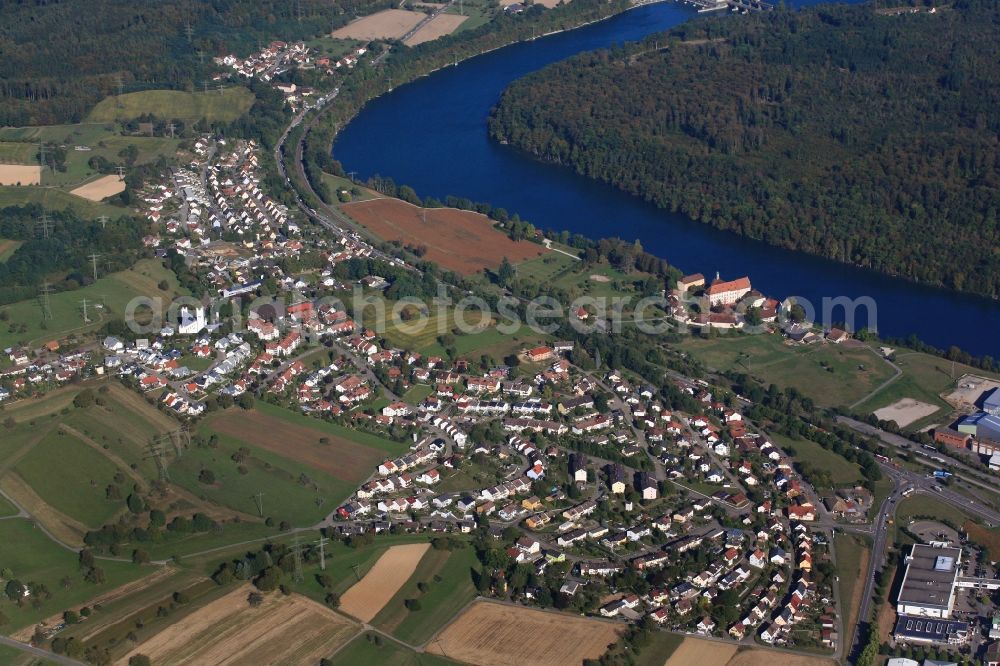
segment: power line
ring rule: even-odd
[[[148,454],[144,457],[147,459],[153,459],[158,471],[159,479],[164,482],[169,481],[169,474],[167,468],[165,452],[163,445],[159,441],[162,437],[153,437],[148,444]]]
[[[97,259],[102,255],[94,253],[89,256],[91,260],[93,265],[93,278],[96,283],[98,278],[97,273]]]
[[[329,541],[329,539],[321,536],[317,542],[319,546],[320,552],[321,566],[321,570],[325,570],[325,552],[324,548],[325,544]]]
[[[40,229],[43,238],[48,239],[53,226],[51,221],[47,214],[43,212],[36,224],[36,228]]]
[[[46,280],[39,289],[43,316],[43,320],[52,320],[52,315],[50,305],[50,295],[52,292],[52,288]]]

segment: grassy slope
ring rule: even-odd
[[[785,436],[775,433],[771,433],[771,437],[783,448],[795,451],[795,458],[809,462],[816,467],[828,470],[834,483],[838,485],[845,485],[859,483],[863,480],[859,466],[809,440],[793,440]]]
[[[667,661],[670,656],[680,645],[684,641],[684,637],[676,634],[661,632],[655,632],[651,634],[650,641],[641,650],[635,661],[635,666],[661,666]]]
[[[117,467],[101,454],[75,438],[55,429],[33,447],[29,453],[17,463],[15,470],[47,504],[90,527],[96,528],[108,521],[124,504],[120,501],[112,502],[105,498],[105,487],[112,482]]]
[[[171,480],[202,498],[255,516],[259,512],[253,496],[259,492],[263,492],[264,515],[275,519],[276,524],[284,519],[298,525],[310,524],[323,518],[335,507],[337,502],[353,491],[353,486],[309,467],[225,435],[219,435],[218,448],[191,448],[178,460],[172,462],[169,469]],[[231,456],[243,445],[251,449],[251,457],[245,464],[246,474],[241,474]],[[212,470],[216,480],[212,486],[198,481],[202,469]],[[307,476],[317,485],[317,489],[298,483],[302,474]],[[209,429],[203,427],[203,432],[210,433]]]
[[[139,295],[164,298],[165,302],[177,292],[175,275],[156,260],[142,260],[129,270],[101,277],[94,284],[72,291],[53,293],[50,297],[51,320],[43,323],[41,304],[37,299],[24,300],[0,308],[9,314],[9,322],[0,326],[0,348],[18,344],[39,344],[49,340],[60,339],[71,333],[82,334],[97,328],[107,319],[124,317],[126,306],[130,300]],[[88,301],[88,315],[92,321],[88,324],[83,321],[81,302],[85,297]],[[160,291],[157,286],[159,280],[166,280],[171,288],[167,291]],[[12,327],[13,322],[26,325],[27,329],[23,334]],[[94,307],[101,302],[105,307],[101,311]]]
[[[93,202],[71,194],[61,189],[46,187],[30,187],[0,186],[0,207],[37,203],[49,210],[62,210],[71,209],[78,215],[85,218],[91,219],[106,215],[113,218],[129,214],[127,209],[103,203]]]
[[[856,586],[860,585],[862,578],[861,565],[863,553],[870,548],[857,537],[843,534],[835,534],[835,544],[838,572],[840,577],[839,588],[842,610],[845,616],[845,627],[849,628],[845,643],[850,646],[851,642],[850,636],[856,623],[858,608],[848,606],[852,604]]]
[[[821,406],[848,405],[864,397],[893,375],[894,371],[868,349],[833,345],[787,346],[779,335],[734,335],[705,340],[697,337],[688,338],[680,345],[682,349],[702,361],[711,368],[721,370],[733,369],[742,372],[748,371],[766,385],[774,383],[781,387],[793,386]],[[833,371],[825,369],[821,363],[827,364]],[[742,355],[749,354],[749,360]]]
[[[132,118],[149,113],[161,118],[195,121],[205,117],[210,121],[233,121],[248,111],[253,102],[253,94],[247,89],[239,86],[226,88],[222,91],[196,92],[188,92],[165,90],[152,90],[125,94],[120,97],[114,96],[106,98],[97,104],[88,115],[88,122],[104,122],[113,121],[118,118]]]
[[[83,603],[98,594],[150,573],[152,569],[122,562],[100,561],[99,565],[106,575],[106,582],[100,586],[85,582],[77,561],[77,555],[54,543],[29,521],[22,519],[0,520],[0,563],[14,572],[14,577],[23,582],[45,583],[52,596],[37,608],[27,603],[22,609],[4,597],[0,602],[0,610],[12,620],[4,629],[10,631],[29,625],[47,616],[61,611],[70,606]],[[69,587],[64,587],[59,583],[67,575],[71,583]]]

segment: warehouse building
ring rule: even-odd
[[[936,547],[917,543],[912,548],[911,554],[905,560],[907,567],[897,600],[897,613],[901,616],[911,616],[947,619],[951,617],[960,571],[961,549],[951,547]]]

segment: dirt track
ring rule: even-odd
[[[341,598],[341,610],[365,622],[370,622],[413,574],[422,558],[429,547],[428,543],[393,546],[386,551],[360,581],[350,588]]]

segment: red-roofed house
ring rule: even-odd
[[[745,295],[751,291],[751,284],[749,278],[745,276],[731,281],[723,281],[717,275],[716,279],[712,282],[707,291],[711,306],[722,305],[731,305],[737,302]]]

